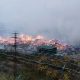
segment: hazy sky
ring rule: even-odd
[[[1,36],[3,34],[5,35],[7,33],[12,33],[12,31],[17,31],[21,33],[25,33],[27,34],[34,35],[41,34],[46,36],[50,38],[54,38],[66,41],[67,42],[79,42],[80,38],[80,0],[0,0],[0,32]]]

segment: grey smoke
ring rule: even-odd
[[[34,35],[40,34],[45,36],[49,38],[53,38],[63,40],[65,42],[73,44],[74,43],[79,43],[80,41],[80,34],[79,36],[80,30],[80,0],[1,0],[0,3],[0,23],[4,23],[2,24],[5,25],[5,29],[3,30],[1,30],[0,29],[0,34],[2,34],[4,32],[4,34],[7,33],[10,33],[14,31],[19,31],[17,32],[23,33]],[[7,29],[6,30],[6,32],[4,30]]]

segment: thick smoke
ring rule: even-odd
[[[8,33],[13,33],[11,32],[17,31],[21,33],[25,33],[31,35],[35,35],[40,34],[52,39],[53,38],[61,40],[67,43],[74,44],[78,44],[80,41],[80,34],[79,36],[80,28],[80,0],[4,0],[0,1],[0,22],[3,23],[4,23],[5,27],[7,32],[3,31],[4,30],[0,30],[1,35],[4,32],[5,34]]]

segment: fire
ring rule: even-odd
[[[19,40],[20,40],[24,43],[26,43],[30,41],[32,41],[32,37],[27,35],[22,34],[20,35],[19,36]]]
[[[37,39],[43,40],[41,39],[44,39],[44,37],[40,35],[39,35],[35,37],[35,41]]]
[[[61,43],[57,40],[49,40],[40,35],[36,36],[30,36],[28,35],[22,34],[20,35],[19,35],[17,40],[19,44],[20,43],[25,43],[23,44],[32,43],[30,44],[38,46],[41,45],[53,45],[57,47],[57,48],[61,50],[65,49],[67,44],[66,45]],[[9,37],[0,37],[0,44],[14,44],[14,39]]]

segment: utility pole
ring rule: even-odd
[[[18,39],[17,34],[19,34],[15,32],[14,34],[13,32],[14,36],[12,37],[14,40],[14,46],[13,44],[14,49],[13,60],[14,61],[13,68],[13,73],[14,79],[12,80],[16,80],[17,72],[17,62],[16,64],[17,60],[16,56],[17,54],[17,37]]]
[[[14,37],[14,55],[16,58],[17,52],[17,37],[18,39],[17,34],[19,34],[15,32],[16,33],[13,33],[14,35],[13,39]]]

